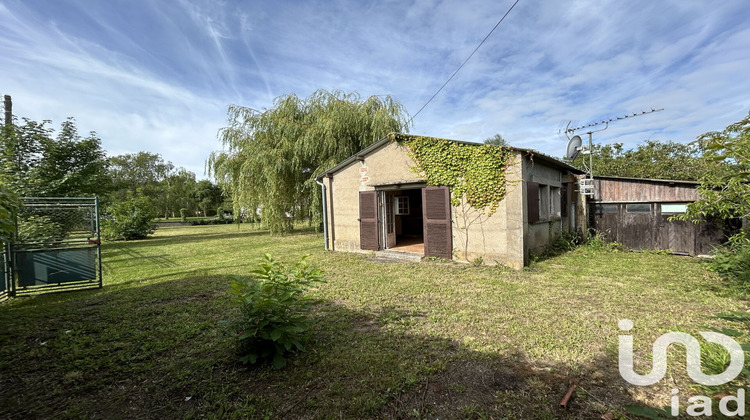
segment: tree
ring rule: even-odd
[[[19,206],[19,201],[15,194],[7,188],[7,186],[0,182],[0,241],[7,243],[11,241],[16,231],[15,213]]]
[[[32,169],[38,165],[41,149],[41,139],[49,136],[51,130],[45,126],[49,121],[38,123],[24,118],[24,124],[20,126],[16,124],[5,125],[1,128],[0,145],[0,179],[12,191],[21,196],[35,195],[32,192],[33,188],[29,181]]]
[[[181,167],[176,168],[172,163],[163,159],[161,155],[142,151],[137,153],[115,156],[110,158],[111,173],[114,180],[115,190],[111,197],[112,201],[122,201],[130,194],[134,194],[138,191],[149,198],[157,209],[159,214],[167,218],[176,216],[181,208],[187,208],[188,212],[195,211],[197,206],[192,197],[192,193],[196,183],[195,174]]]
[[[60,132],[55,140],[48,138],[42,138],[42,157],[35,172],[35,177],[38,183],[38,195],[45,196],[82,196],[99,195],[107,193],[111,185],[105,153],[101,146],[101,141],[93,131],[85,138],[79,137],[73,118],[68,118],[61,126]]]
[[[703,174],[708,164],[703,158],[700,148],[693,144],[683,144],[669,141],[663,142],[649,140],[633,149],[624,150],[622,143],[604,144],[593,144],[593,157],[594,175],[660,179],[687,180],[696,180]],[[589,155],[580,154],[571,164],[582,167],[584,163],[588,164]]]
[[[318,90],[304,100],[292,94],[277,98],[272,109],[261,111],[233,105],[228,108],[228,126],[220,130],[219,139],[228,151],[211,153],[207,165],[223,189],[232,196],[235,213],[239,214],[244,209],[262,208],[261,221],[274,233],[288,232],[293,228],[289,215],[300,218],[308,217],[316,224],[322,220],[321,199],[315,183],[315,176],[391,132],[406,131],[409,123],[404,107],[389,96],[372,96],[363,100],[357,93]]]
[[[509,145],[505,139],[499,134],[495,134],[494,136],[487,138],[484,140],[484,144],[487,144],[497,146],[509,146]]]
[[[193,192],[196,185],[195,174],[181,167],[170,173],[161,184],[162,186],[163,195],[157,200],[160,205],[160,209],[165,218],[176,216],[181,208],[185,208],[189,212],[194,212],[197,207],[193,198]]]
[[[701,198],[688,206],[687,216],[695,219],[704,216],[713,216],[721,219],[734,218],[747,219],[750,215],[750,112],[743,120],[728,126],[722,132],[708,132],[699,136],[696,143],[704,151],[703,156],[708,164],[700,178],[699,194]]]
[[[115,191],[114,199],[125,199],[129,193],[134,194],[140,189],[143,194],[153,199],[163,194],[161,184],[175,168],[171,162],[166,161],[158,154],[141,151],[137,153],[114,156],[109,159],[111,175],[113,179]]]
[[[223,197],[221,188],[208,180],[201,180],[196,184],[192,194],[194,200],[203,213],[204,216],[208,216],[208,210],[212,211],[223,204]]]
[[[718,249],[712,264],[713,269],[725,277],[739,280],[747,292],[750,292],[750,230],[746,222],[750,215],[750,113],[742,120],[728,126],[721,132],[707,132],[698,137],[696,143],[703,151],[703,155],[708,164],[701,177],[698,189],[700,199],[688,205],[687,213],[674,218],[697,222],[705,217],[712,217],[721,220],[736,218],[745,221],[743,227],[729,239],[728,245],[722,249]]]
[[[101,147],[101,141],[93,131],[85,138],[80,138],[73,118],[68,118],[61,126],[57,139],[52,138],[53,129],[46,127],[51,121],[36,122],[24,118],[24,125],[13,124],[3,127],[0,138],[0,178],[16,193],[23,196],[80,196],[101,195],[108,192],[111,184],[108,174],[105,153]]]

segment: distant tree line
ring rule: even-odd
[[[215,215],[218,208],[224,206],[225,197],[218,186],[207,180],[196,181],[195,174],[181,167],[177,167],[157,154],[145,152],[108,157],[102,147],[100,139],[94,131],[84,137],[79,134],[74,119],[69,118],[61,124],[59,130],[54,131],[49,120],[39,122],[24,118],[19,122],[3,125],[0,129],[0,192],[16,197],[60,197],[99,196],[106,214],[109,209],[129,209],[135,204],[145,214],[167,218],[177,217],[182,213],[188,215]],[[135,234],[121,235],[123,239],[145,236],[151,227],[143,229],[144,235]]]
[[[701,145],[697,143],[691,143],[685,144],[668,141],[663,142],[651,140],[647,141],[633,149],[625,149],[623,143],[601,144],[593,144],[593,175],[659,179],[686,180],[697,181],[704,174],[708,167],[714,165],[705,158]],[[584,164],[588,164],[590,155],[581,153],[571,163],[575,166],[583,168]]]

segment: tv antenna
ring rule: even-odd
[[[608,128],[609,123],[617,121],[640,116],[664,110],[664,108],[656,109],[652,109],[649,111],[643,111],[639,113],[628,114],[576,127],[570,128],[571,121],[568,122],[564,131],[568,141],[566,152],[566,158],[572,161],[576,159],[580,153],[589,154],[589,161],[587,166],[584,158],[583,164],[588,177],[579,180],[579,192],[588,196],[592,196],[594,192],[593,177],[593,133],[603,131]],[[583,141],[580,135],[569,136],[579,130],[588,129],[603,125],[605,127],[595,130],[590,130],[585,132],[588,136],[588,148],[582,147]]]

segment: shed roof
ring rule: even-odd
[[[647,178],[627,177],[609,176],[604,176],[594,175],[594,179],[604,179],[617,181],[618,180],[627,181],[648,182],[659,183],[674,184],[676,183],[693,185],[697,185],[701,184],[698,181],[682,180],[657,179]]]
[[[344,160],[332,168],[318,175],[316,179],[320,180],[327,174],[332,174],[344,168],[353,162],[373,152],[395,140],[396,136],[411,137],[419,137],[416,135],[397,133],[391,133]],[[585,172],[569,164],[551,156],[544,154],[533,149],[527,149],[508,146],[509,149],[521,152],[526,153],[536,159],[570,171],[577,174],[584,174]],[[440,139],[459,143],[475,145],[483,145],[480,143],[476,143],[450,139]]]

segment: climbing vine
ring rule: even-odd
[[[461,143],[444,139],[398,134],[394,134],[394,139],[408,150],[416,165],[412,170],[424,176],[429,185],[438,186],[448,186],[451,191],[451,204],[459,207],[463,196],[469,206],[488,216],[494,214],[507,192],[506,168],[511,163],[512,155],[510,148],[499,146]]]

